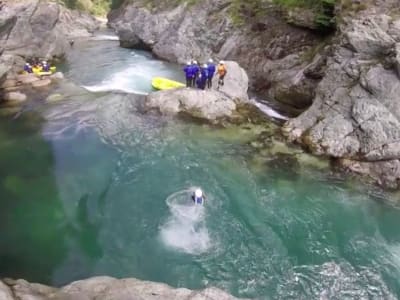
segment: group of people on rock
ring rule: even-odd
[[[50,64],[46,62],[48,61],[43,61],[41,62],[37,60],[32,60],[34,61],[29,61],[25,63],[24,67],[24,71],[28,73],[33,73],[33,69],[39,69],[40,72],[49,72],[50,70]]]
[[[186,87],[196,87],[203,90],[207,87],[208,89],[212,89],[212,80],[215,74],[217,73],[219,77],[217,89],[224,84],[224,78],[227,73],[226,65],[224,61],[220,61],[216,67],[212,59],[209,59],[207,64],[200,65],[197,61],[193,60],[189,61],[183,69],[186,79]]]

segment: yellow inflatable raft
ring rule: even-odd
[[[32,68],[33,73],[37,75],[42,76],[50,75],[54,73],[55,73],[56,69],[55,65],[54,67],[53,65],[51,68],[50,66],[50,71],[48,72],[44,72],[41,67],[37,68]]]
[[[154,77],[152,80],[152,85],[154,89],[161,90],[173,89],[176,88],[185,87],[185,84],[165,78],[159,77]]]

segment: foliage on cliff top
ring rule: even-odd
[[[71,9],[75,9],[83,11],[88,12],[95,15],[104,16],[107,14],[111,7],[112,2],[115,2],[115,0],[61,0],[60,2],[64,4],[65,4],[65,6]]]

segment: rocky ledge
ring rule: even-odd
[[[349,170],[367,175],[383,186],[396,189],[400,187],[400,69],[400,17],[395,15],[391,16],[375,12],[371,10],[360,14],[356,17],[345,18],[341,26],[338,36],[340,41],[335,48],[334,55],[328,59],[328,66],[325,76],[318,86],[313,104],[309,109],[298,117],[287,122],[282,130],[291,141],[295,141],[305,146],[315,154],[329,156],[337,159],[339,163]]]
[[[26,92],[32,89],[42,89],[63,78],[62,74],[58,73],[46,78],[41,78],[32,74],[24,75],[19,74],[22,69],[26,59],[35,57],[49,60],[62,57],[71,47],[69,41],[75,38],[88,37],[99,27],[100,23],[94,18],[78,11],[72,11],[55,2],[35,0],[15,1],[3,0],[0,17],[0,102],[4,101],[7,106],[17,104],[27,100]]]
[[[125,47],[138,48],[151,50],[155,55],[169,61],[183,63],[192,58],[201,61],[206,61],[210,57],[227,60],[234,60],[244,67],[251,78],[252,87],[270,97],[299,109],[304,109],[311,105],[315,87],[321,77],[320,70],[325,63],[324,59],[315,60],[311,65],[307,58],[306,52],[310,52],[320,43],[323,38],[308,28],[304,30],[302,22],[301,27],[289,25],[285,16],[280,9],[270,1],[263,1],[263,18],[252,16],[242,20],[245,24],[239,25],[234,19],[235,1],[225,0],[183,1],[171,3],[149,0],[127,1],[118,9],[111,11],[108,17],[109,25],[114,28],[120,39],[121,45]]]
[[[74,282],[61,288],[56,288],[34,283],[30,283],[24,280],[16,280],[6,279],[0,282],[0,299],[5,300],[48,300],[52,299],[65,300],[93,300],[97,299],[120,300],[219,300],[231,300],[238,299],[217,288],[207,288],[203,290],[195,291],[183,288],[173,288],[165,284],[138,280],[133,278],[125,279],[117,279],[110,277],[95,277],[88,279]]]
[[[223,119],[233,119],[239,117],[236,113],[239,106],[247,104],[249,100],[247,95],[248,85],[248,77],[245,71],[235,62],[227,60],[226,64],[228,72],[225,78],[225,84],[217,89],[217,77],[214,77],[212,89],[201,90],[193,88],[182,88],[178,89],[161,91],[152,93],[147,96],[145,102],[145,107],[149,109],[157,109],[163,114],[176,115],[180,113],[187,114],[195,118],[207,120],[215,123]]]

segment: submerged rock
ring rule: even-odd
[[[32,85],[32,87],[37,88],[45,87],[51,84],[52,81],[49,79],[41,79],[41,80],[33,82]]]
[[[20,92],[10,92],[5,94],[4,99],[7,103],[7,104],[14,105],[18,105],[18,104],[27,100],[27,96],[24,94]]]
[[[117,279],[110,277],[103,276],[101,277],[94,277],[89,279],[77,281],[58,289],[39,284],[33,284],[23,280],[6,280],[5,284],[0,281],[0,296],[4,296],[4,300],[31,299],[39,300],[62,299],[78,299],[93,300],[97,299],[120,300],[138,299],[143,300],[199,300],[203,299],[214,300],[232,300],[238,299],[221,290],[216,288],[208,288],[198,291],[194,291],[184,288],[173,288],[165,284],[139,280],[134,278],[122,279]]]

